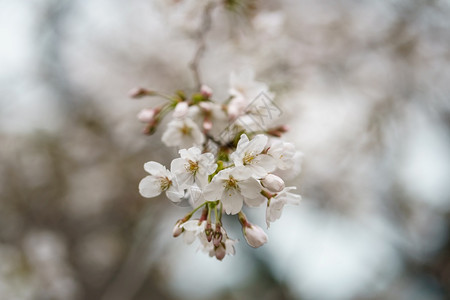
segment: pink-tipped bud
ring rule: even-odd
[[[208,118],[205,118],[203,122],[203,128],[206,133],[210,131],[212,129],[213,125],[212,121]]]
[[[279,131],[285,133],[290,130],[290,129],[288,125],[282,125],[277,128],[278,130]]]
[[[248,225],[243,228],[244,236],[246,240],[249,245],[255,248],[257,248],[263,245],[268,242],[268,237],[261,227],[249,223]]]
[[[183,231],[183,230],[182,226],[181,228],[182,220],[178,220],[173,229],[173,237],[177,237],[181,235]]]
[[[213,242],[214,246],[218,247],[220,244],[222,240],[223,235],[222,234],[221,232],[215,232],[214,235]]]
[[[174,110],[173,117],[176,118],[183,118],[187,115],[189,106],[187,102],[183,101],[177,104]]]
[[[137,116],[138,120],[144,123],[148,123],[152,122],[156,114],[156,110],[154,109],[144,108],[139,112]]]
[[[220,244],[222,240],[223,236],[221,229],[221,227],[220,223],[217,223],[216,226],[215,231],[213,237],[213,243],[215,247],[218,247]]]
[[[129,91],[129,96],[132,98],[141,98],[147,96],[152,96],[156,94],[155,92],[144,88],[138,87],[136,87]]]
[[[283,180],[280,177],[273,174],[268,174],[261,180],[261,184],[270,191],[276,193],[281,191],[285,188],[285,184]]]
[[[212,241],[213,235],[213,231],[211,225],[211,223],[207,223],[205,229],[205,234],[207,238],[207,241],[210,242]]]
[[[224,244],[220,244],[215,250],[215,257],[220,261],[224,259],[222,258],[224,258],[226,254],[226,250],[224,246],[222,245]]]
[[[202,85],[200,91],[200,92],[204,97],[208,99],[209,98],[211,97],[213,92],[211,88],[210,87],[206,85]]]
[[[286,125],[282,125],[275,128],[269,129],[267,132],[267,134],[277,137],[280,137],[289,130],[289,127]]]

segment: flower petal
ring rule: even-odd
[[[268,155],[264,154],[259,154],[255,159],[255,164],[262,167],[263,168],[268,172],[272,172],[276,167],[276,162],[274,158]]]
[[[238,152],[241,152],[237,150],[241,150],[245,148],[246,148],[249,142],[249,140],[246,134],[242,134],[240,137],[240,140],[238,142],[236,152],[240,153]]]
[[[162,177],[167,176],[167,169],[161,164],[157,162],[151,161],[144,164],[144,170],[151,174],[151,175],[160,176]]]
[[[241,180],[238,184],[240,188],[242,195],[247,198],[257,198],[260,194],[261,190],[261,186],[257,180],[251,177],[246,180],[242,181]]]
[[[182,173],[183,173],[187,170],[185,168],[186,160],[182,158],[177,158],[173,160],[172,159],[171,166],[171,172],[175,174],[176,175]]]
[[[209,183],[204,189],[203,194],[204,198],[208,201],[213,201],[218,200],[221,198],[224,188],[221,182],[214,181],[214,182]]]
[[[261,153],[264,149],[267,143],[268,139],[268,137],[262,134],[258,134],[250,141],[247,150],[247,152],[251,152],[255,154],[257,154]]]
[[[258,207],[264,203],[266,202],[266,198],[262,195],[260,194],[255,198],[244,198],[245,203],[249,206],[252,207]]]
[[[152,198],[157,196],[162,192],[159,178],[149,175],[151,176],[147,176],[140,181],[139,186],[139,190],[141,195],[147,198]]]
[[[222,194],[221,201],[222,199],[223,207],[224,209],[227,214],[236,214],[240,211],[241,211],[243,204],[243,196],[235,189],[225,189]]]
[[[230,170],[230,174],[236,179],[240,181],[245,180],[252,176],[253,174],[253,173],[252,169],[244,166],[239,166],[231,169],[232,170],[228,169],[225,170]]]

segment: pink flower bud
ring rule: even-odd
[[[173,115],[174,118],[182,118],[186,116],[187,115],[189,106],[187,102],[183,101],[184,102],[179,102],[176,106]]]
[[[145,96],[152,96],[156,94],[155,92],[144,88],[138,87],[137,87],[130,90],[129,95],[130,97],[135,98],[141,98]]]
[[[211,242],[211,241],[213,237],[213,232],[212,228],[211,223],[207,223],[205,229],[205,234],[207,238],[207,241],[210,242]]]
[[[180,219],[175,225],[173,229],[173,237],[177,237],[182,234],[183,230],[183,229],[180,225],[182,224]]]
[[[225,257],[226,253],[226,251],[225,247],[221,244],[215,249],[215,255],[217,259],[221,261]]]
[[[237,96],[232,99],[228,105],[227,111],[228,115],[231,120],[235,120],[235,119],[243,114],[244,114],[246,107],[247,109],[248,104],[244,97],[242,96]]]
[[[153,119],[155,116],[155,109],[151,109],[145,108],[146,109],[142,109],[138,114],[137,117],[139,120],[140,121],[144,123],[150,123]]]
[[[222,240],[222,236],[221,232],[215,232],[213,238],[213,243],[215,247],[219,246]]]
[[[252,224],[248,224],[248,226],[244,227],[244,236],[246,240],[249,245],[255,248],[257,248],[263,245],[268,242],[268,237],[261,227]]]
[[[211,88],[210,87],[206,85],[202,85],[200,91],[202,95],[206,98],[207,98],[211,97],[213,92]]]
[[[282,125],[275,128],[269,129],[267,132],[267,134],[277,137],[280,137],[289,130],[289,127],[286,125]]]
[[[209,118],[205,118],[203,122],[203,128],[205,132],[208,132],[212,129],[213,125],[212,121]]]
[[[279,177],[273,174],[269,174],[261,180],[261,184],[266,188],[270,190],[271,192],[275,192],[276,193],[281,191],[285,188],[285,184],[283,180]]]

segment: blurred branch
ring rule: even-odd
[[[212,19],[211,17],[213,8],[216,7],[216,3],[210,1],[205,7],[202,16],[202,22],[200,27],[197,33],[197,37],[196,37],[198,45],[194,55],[194,57],[190,64],[190,67],[193,73],[196,89],[200,90],[202,82],[199,69],[199,64],[204,54],[206,47],[206,35],[211,28],[212,23]]]

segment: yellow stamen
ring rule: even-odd
[[[198,163],[191,160],[190,161],[189,159],[188,164],[185,165],[186,170],[191,173],[194,174],[198,171],[199,168]]]
[[[237,189],[238,187],[237,181],[238,182],[233,176],[232,176],[230,176],[228,180],[225,183],[225,188],[228,189]]]
[[[167,190],[171,185],[172,184],[171,180],[170,180],[166,177],[162,177],[160,178],[160,182],[161,190],[163,191]]]
[[[248,165],[252,163],[252,162],[255,158],[257,156],[250,154],[252,153],[246,153],[243,159],[243,161],[244,165]]]
[[[183,127],[180,128],[181,133],[184,135],[190,135],[190,134],[192,130],[193,129],[189,127],[185,124],[184,123]]]

